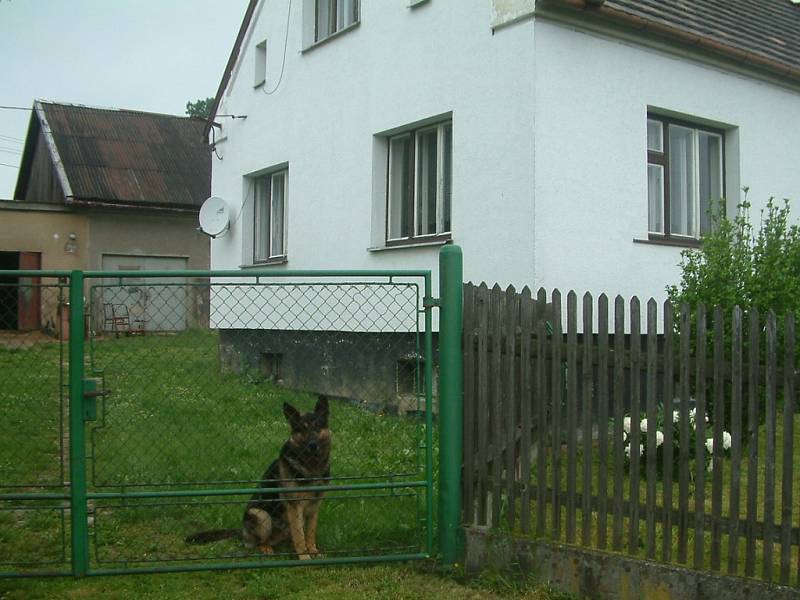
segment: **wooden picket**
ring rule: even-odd
[[[795,510],[794,455],[800,446],[795,425],[798,383],[795,319],[741,308],[691,307],[616,297],[568,294],[532,290],[466,285],[464,296],[464,523],[499,527],[587,547],[618,550],[633,556],[800,586],[800,510]]]

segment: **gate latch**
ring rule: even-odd
[[[101,385],[101,380],[97,378],[87,378],[83,380],[83,417],[84,421],[95,421],[97,418],[97,413],[96,398],[103,397],[110,395],[110,390],[100,390],[97,388]]]

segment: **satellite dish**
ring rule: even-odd
[[[218,196],[210,196],[201,206],[199,215],[200,231],[213,238],[217,237],[228,229],[230,220],[230,211],[224,199]]]

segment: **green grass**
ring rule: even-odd
[[[285,401],[304,411],[313,409],[316,396],[283,388],[252,373],[227,373],[220,363],[217,336],[213,332],[194,330],[177,335],[95,339],[86,372],[101,377],[112,395],[98,402],[98,420],[86,425],[89,487],[100,492],[169,489],[253,488],[288,436],[288,426],[281,410]],[[190,533],[203,529],[238,527],[247,496],[228,495],[215,497],[90,501],[91,564],[107,568],[204,560],[259,560],[234,540],[192,547],[182,541]],[[67,407],[59,392],[59,367],[64,361],[59,343],[40,343],[21,350],[1,351],[0,379],[6,382],[0,401],[2,413],[0,463],[4,468],[4,485],[19,485],[22,491],[62,491],[61,480],[61,446],[68,444],[61,421]],[[329,491],[323,506],[318,535],[320,547],[329,557],[424,553],[424,489],[411,487],[394,490]],[[418,417],[392,417],[364,410],[345,401],[333,401],[330,420],[333,433],[332,468],[334,484],[424,481],[424,424]],[[0,563],[61,563],[68,554],[69,517],[63,506],[49,502],[6,503],[0,512]],[[285,556],[294,558],[289,545],[280,549]]]
[[[98,420],[86,426],[89,488],[105,491],[231,487],[252,487],[289,433],[281,410],[284,400],[309,411],[316,400],[312,395],[291,391],[259,378],[257,372],[231,373],[221,369],[215,334],[192,330],[176,336],[152,336],[96,340],[86,374],[102,376],[113,395],[98,403]],[[46,598],[168,598],[199,600],[215,598],[529,598],[535,600],[563,600],[570,598],[517,573],[488,572],[471,581],[458,572],[441,572],[427,561],[376,565],[271,569],[101,577],[74,580],[70,577],[0,580],[0,597],[4,600]],[[183,544],[184,536],[199,529],[238,526],[246,496],[224,496],[219,498],[128,500],[98,500],[91,503],[90,552],[93,567],[147,566],[207,562],[263,559],[230,540],[200,547]],[[64,491],[62,450],[69,442],[62,420],[68,411],[60,390],[64,347],[57,343],[38,343],[23,349],[0,349],[0,466],[4,475],[2,485],[21,491]],[[423,479],[424,427],[417,417],[391,417],[338,401],[330,406],[333,435],[332,470],[340,483]],[[370,555],[422,549],[422,490],[409,488],[392,492],[330,492],[323,504],[318,537],[321,548],[331,556]],[[51,502],[7,502],[0,506],[0,563],[0,570],[47,568],[69,570],[69,513],[63,504]],[[280,549],[293,558],[289,547]]]
[[[783,452],[784,432],[782,417],[778,415],[775,434],[774,508],[773,513],[775,537],[772,547],[771,573],[773,582],[780,579],[781,546],[779,537],[782,521]],[[560,534],[556,534],[552,503],[547,500],[544,538],[581,545],[583,537],[583,512],[579,501],[575,514],[575,538],[567,539],[566,524],[567,510],[562,500]],[[618,551],[625,555],[648,559],[647,546],[646,511],[639,510],[638,542],[634,552],[629,549],[631,522],[626,511],[622,514],[622,546]],[[763,424],[759,431],[756,509],[757,520],[763,521],[765,511],[766,429]],[[688,509],[690,513],[687,535],[685,566],[693,567],[695,563],[695,524],[696,490],[694,482],[689,483]],[[661,522],[664,486],[660,478],[655,485],[655,559],[664,561],[663,544],[665,530]],[[519,517],[521,510],[529,510],[531,517],[531,532],[536,532],[536,488],[538,476],[536,463],[534,459],[530,480],[532,484],[530,506],[524,507],[516,498],[516,519],[512,530],[515,535],[529,535],[522,532]],[[606,545],[605,550],[612,551],[613,529],[614,461],[610,451],[608,458]],[[727,456],[723,462],[720,515],[723,519],[731,514],[731,459]],[[740,465],[739,520],[747,519],[748,464],[746,447]],[[800,477],[795,465],[791,481],[792,501],[791,526],[800,527]],[[728,573],[729,533],[727,522],[723,522],[720,543],[720,573]],[[738,541],[738,562],[732,574],[745,576],[746,528],[740,525]],[[794,415],[791,463],[800,466],[800,415]],[[711,570],[712,534],[707,527],[703,532],[701,568]],[[600,462],[596,439],[593,444],[592,462],[591,495],[598,496]],[[712,473],[706,473],[703,489],[703,511],[706,516],[712,515]],[[755,545],[754,578],[764,578],[764,542],[758,539]],[[599,519],[596,507],[590,515],[590,547],[599,548]],[[790,545],[790,582],[793,586],[798,580],[798,547]],[[673,522],[669,562],[678,564],[679,549],[677,524]],[[579,447],[576,455],[577,493],[583,493],[582,469],[585,459]],[[566,492],[567,455],[566,446],[562,446],[560,455],[561,469],[561,490]],[[507,498],[503,493],[500,528],[509,531]],[[631,498],[630,474],[623,470],[622,498],[627,501]],[[548,447],[545,474],[548,487],[552,486],[553,471],[551,451]],[[647,479],[642,473],[639,484],[639,503],[644,504],[647,497]],[[678,509],[679,485],[676,477],[672,485],[672,508]]]
[[[72,600],[99,598],[106,600],[130,599],[215,600],[219,598],[242,599],[268,599],[317,600],[321,598],[352,599],[485,599],[516,598],[528,600],[577,600],[576,596],[557,591],[532,579],[520,577],[516,574],[491,572],[477,579],[468,580],[459,574],[438,572],[426,564],[415,563],[362,567],[319,567],[270,570],[250,570],[109,577],[82,579],[0,580],[0,597],[4,600],[33,600],[54,598]]]

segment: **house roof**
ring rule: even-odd
[[[586,17],[605,18],[642,30],[666,36],[681,45],[697,46],[800,81],[800,6],[789,0],[552,0],[548,0],[549,5],[567,5],[584,10]]]
[[[236,38],[227,63],[219,86],[210,110],[207,122],[203,132],[206,138],[210,129],[217,114],[222,96],[226,89],[240,52],[245,37],[253,17],[257,5],[260,0],[250,0],[244,14],[243,20]]]
[[[800,82],[800,6],[792,0],[538,0],[544,5],[565,5],[643,30],[649,30],[666,36],[679,44],[702,47],[746,63],[780,76]],[[213,103],[204,132],[207,136],[217,112],[223,94],[228,84],[259,0],[250,0]]]
[[[33,166],[33,154],[41,132],[62,187],[66,203],[198,210],[210,193],[211,161],[210,150],[203,136],[205,122],[199,119],[125,110],[95,108],[77,105],[35,101],[24,149],[15,197],[24,199]]]

